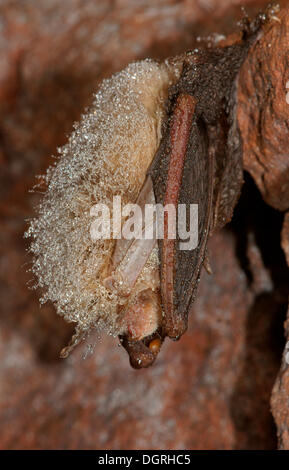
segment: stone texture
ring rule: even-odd
[[[0,421],[0,449],[88,449],[93,448],[132,449],[159,448],[182,449],[268,449],[277,447],[276,432],[269,407],[270,393],[279,368],[284,341],[282,328],[287,300],[288,273],[279,238],[283,216],[263,202],[252,181],[248,177],[232,224],[210,240],[210,254],[213,276],[203,273],[198,299],[192,314],[188,333],[177,343],[167,341],[156,364],[151,369],[136,371],[129,368],[126,352],[111,338],[91,338],[92,348],[84,346],[66,360],[59,360],[58,353],[71,336],[72,328],[58,317],[50,305],[39,308],[37,292],[27,290],[29,260],[22,237],[26,219],[32,216],[32,204],[38,200],[38,194],[27,194],[35,182],[34,175],[42,172],[54,160],[50,157],[64,141],[74,122],[91,99],[91,94],[100,79],[123,67],[132,60],[149,56],[162,58],[194,46],[196,37],[211,32],[229,32],[234,30],[233,19],[241,4],[248,3],[255,10],[256,2],[159,0],[153,4],[124,0],[115,2],[87,0],[40,1],[3,0],[1,4],[0,147],[1,182],[0,215],[1,221],[0,296],[1,300],[0,331]],[[281,369],[273,400],[274,413],[284,447],[288,446],[288,415],[286,409],[288,375]],[[272,201],[266,192],[266,199],[275,207],[284,207],[284,192],[279,202],[273,182],[267,189],[273,192]],[[261,190],[260,177],[251,171]],[[274,175],[281,178],[275,162]]]
[[[289,309],[288,307],[287,315],[287,319],[284,324],[285,336],[287,341],[286,342],[282,358],[281,367],[273,388],[271,402],[273,415],[277,426],[279,447],[281,449],[289,450],[289,415],[288,408],[289,386]],[[281,235],[281,242],[282,248],[285,254],[287,264],[289,267],[289,216],[288,212],[284,216],[283,225]]]
[[[289,358],[288,354],[289,350],[289,345],[287,341],[284,349],[281,367],[272,392],[271,404],[275,421],[277,426],[279,448],[289,450],[289,418],[288,407],[289,385],[289,375],[288,371],[289,365]],[[287,314],[287,320],[285,323],[285,333],[288,340],[289,337],[289,311]]]
[[[284,9],[278,14],[274,15],[262,36],[251,49],[239,75],[238,96],[238,119],[243,141],[243,155],[244,167],[253,177],[267,203],[280,210],[288,210],[289,202],[289,169],[288,136],[289,106],[286,99],[289,61],[289,14],[288,9]]]

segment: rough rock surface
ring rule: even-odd
[[[59,318],[49,304],[39,309],[37,293],[27,290],[29,260],[22,237],[26,219],[32,215],[32,204],[38,200],[38,194],[27,195],[35,181],[34,174],[42,173],[53,160],[50,156],[65,141],[74,121],[91,101],[91,94],[100,79],[123,67],[133,60],[149,56],[162,58],[194,46],[196,36],[212,32],[228,32],[234,30],[232,20],[241,3],[251,4],[255,11],[256,2],[223,0],[191,1],[159,0],[153,3],[124,0],[116,2],[87,0],[43,1],[1,0],[0,138],[1,191],[0,208],[1,227],[0,290],[1,305],[0,346],[1,355],[0,372],[0,449],[102,448],[123,449],[147,448],[196,449],[269,449],[277,447],[276,432],[269,406],[271,390],[279,368],[284,342],[282,324],[285,318],[288,280],[284,255],[280,247],[281,215],[263,202],[252,181],[248,177],[232,225],[213,237],[209,245],[213,276],[203,274],[198,299],[195,305],[188,333],[177,343],[167,341],[156,364],[149,370],[136,371],[129,368],[126,353],[110,338],[90,338],[95,350],[83,360],[81,349],[65,361],[58,359],[58,353],[71,336],[72,328]],[[274,413],[284,447],[289,447],[288,433],[289,423],[286,402],[288,394],[288,375],[283,367],[275,388],[273,403]],[[274,207],[284,208],[284,197],[278,201],[274,184],[265,187],[273,190]],[[261,190],[260,178],[251,171]]]
[[[284,214],[284,219],[281,237],[281,244],[285,254],[288,266],[289,266],[289,214],[287,211],[285,215]]]

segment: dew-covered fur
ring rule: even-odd
[[[41,303],[50,300],[55,304],[58,313],[70,322],[76,322],[78,331],[85,331],[93,327],[101,328],[114,335],[122,333],[122,326],[117,313],[118,298],[103,286],[100,276],[111,257],[114,245],[113,240],[99,240],[93,243],[90,237],[90,209],[96,203],[102,202],[111,207],[113,195],[120,195],[124,204],[134,202],[144,180],[146,171],[158,147],[161,136],[161,124],[168,87],[175,81],[179,73],[178,68],[167,63],[160,64],[151,60],[147,60],[129,65],[126,69],[102,83],[87,114],[83,115],[80,122],[76,124],[67,144],[60,149],[57,164],[49,169],[45,178],[48,187],[38,210],[38,215],[31,223],[26,235],[32,237],[31,250],[34,256],[33,271],[43,292]],[[145,267],[147,277],[157,264],[157,253],[153,252]]]

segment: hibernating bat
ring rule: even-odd
[[[200,48],[163,62],[147,60],[129,65],[126,69],[102,83],[91,107],[74,129],[67,144],[62,148],[56,165],[50,168],[45,177],[47,189],[38,209],[38,216],[32,220],[26,235],[32,237],[33,271],[43,292],[42,303],[50,299],[55,305],[58,313],[68,321],[76,323],[76,332],[68,346],[62,350],[61,356],[65,358],[77,343],[96,328],[118,337],[130,356],[131,365],[136,368],[147,367],[153,363],[166,336],[176,340],[186,331],[189,312],[195,297],[202,266],[207,266],[207,239],[214,230],[223,226],[231,219],[242,185],[242,146],[235,114],[235,94],[238,72],[268,15],[260,13],[254,21],[243,18],[241,36],[232,45],[218,44]],[[95,205],[101,203],[114,211],[113,196],[121,196],[123,204],[137,203],[143,213],[146,203],[170,204],[175,208],[180,204],[198,204],[198,244],[194,250],[179,250],[179,238],[147,239],[126,239],[120,235],[117,239],[98,239],[93,236],[92,223]],[[122,216],[121,226],[128,220]]]

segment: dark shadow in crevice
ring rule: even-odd
[[[264,266],[269,271],[273,287],[272,290],[256,293],[255,299],[247,317],[246,330],[246,339],[243,368],[240,372],[231,400],[231,415],[235,425],[236,449],[275,449],[277,445],[277,431],[270,410],[270,398],[273,385],[280,367],[282,351],[284,346],[284,338],[283,323],[286,317],[289,280],[289,272],[280,243],[280,235],[283,218],[282,214],[268,206],[263,200],[251,177],[246,174],[244,187],[232,221],[227,230],[234,232],[236,239],[236,252],[240,263],[247,276],[248,285],[252,287],[253,277],[250,267],[250,261],[247,256],[248,236],[252,235],[260,252]]]

